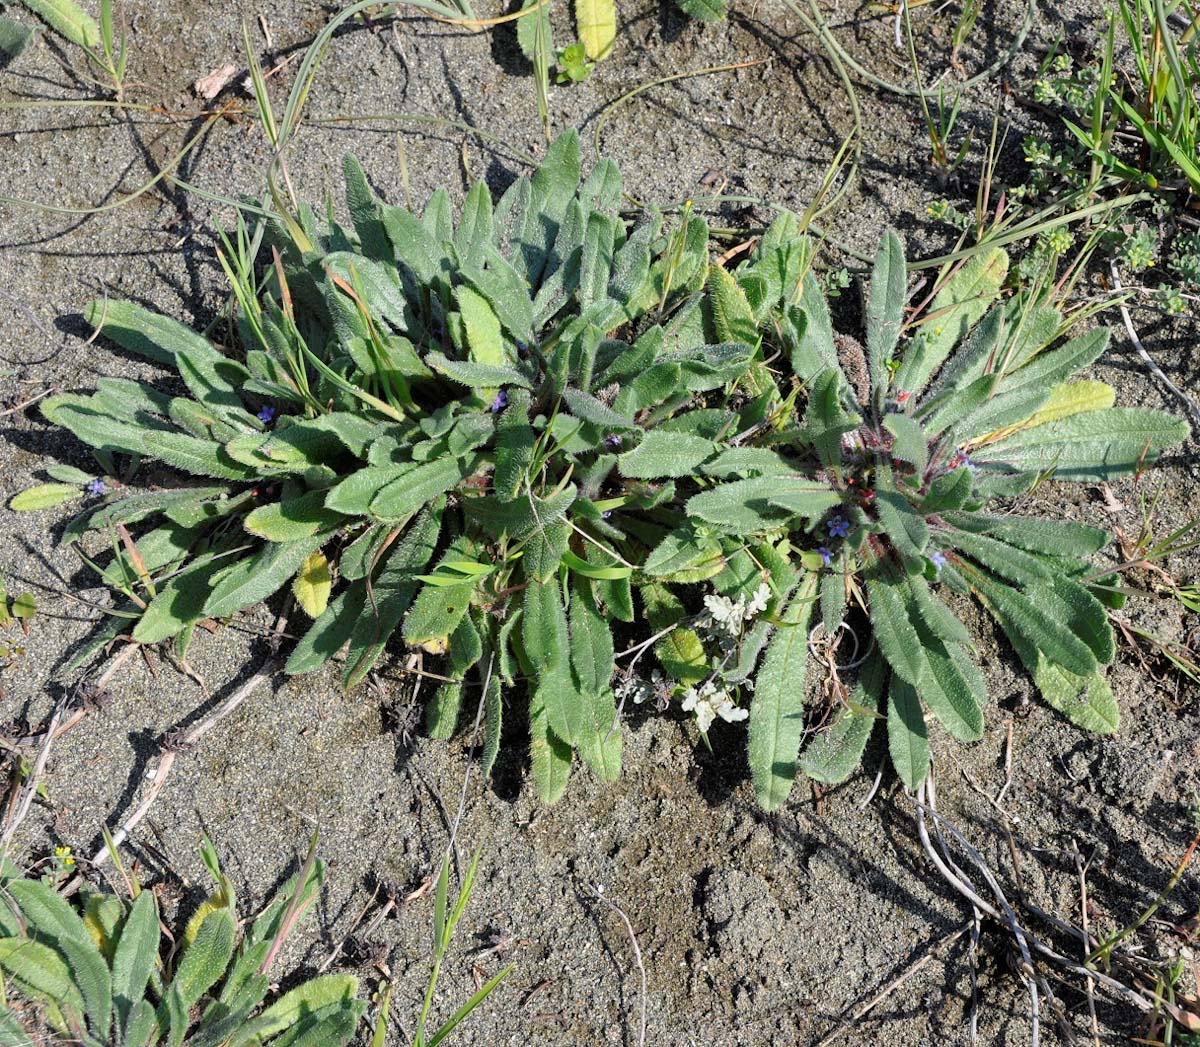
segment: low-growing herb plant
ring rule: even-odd
[[[85,1047],[149,1047],[161,1043],[199,1047],[256,1047],[306,1044],[342,1047],[353,1039],[367,1006],[358,997],[358,978],[348,974],[321,975],[303,981],[270,1003],[272,969],[284,943],[326,883],[326,864],[315,857],[315,837],[300,871],[283,884],[270,904],[245,927],[238,923],[236,893],[210,841],[204,840],[200,853],[216,887],[174,936],[161,934],[157,897],[123,872],[132,896],[127,899],[107,891],[83,891],[76,906],[55,891],[57,880],[76,871],[70,848],[56,848],[47,874],[23,877],[6,858],[0,866],[0,965],[11,992],[0,1005],[0,1046],[27,1047],[31,1032],[47,1027]],[[437,1047],[513,972],[510,963],[490,978],[442,1024],[429,1028],[433,1000],[442,964],[473,891],[479,857],[475,854],[456,896],[451,894],[449,860],[444,858],[434,891],[434,931],[432,967],[412,1042],[415,1047]],[[371,1043],[383,1043],[390,1010],[390,988],[385,994]]]
[[[559,137],[534,176],[519,178],[497,203],[476,184],[455,225],[447,193],[437,191],[420,217],[377,199],[355,160],[346,161],[348,226],[303,208],[252,231],[240,225],[220,256],[234,288],[240,348],[225,353],[182,325],[127,302],[93,303],[87,315],[116,344],[177,371],[188,391],[174,396],[144,382],[103,378],[94,394],[49,397],[42,413],[106,455],[158,460],[203,480],[204,486],[116,486],[66,528],[66,540],[110,531],[115,552],[98,570],[127,597],[106,637],[129,627],[136,642],[186,644],[200,620],[227,618],[289,586],[313,623],[289,655],[288,673],[310,673],[341,652],[344,686],[359,685],[392,642],[444,657],[443,682],[426,708],[431,735],[453,733],[465,692],[484,707],[483,768],[490,773],[500,745],[504,689],[521,683],[528,700],[533,780],[546,801],[562,795],[576,752],[604,780],[618,775],[622,737],[615,693],[682,702],[702,725],[748,717],[749,762],[759,802],[771,809],[785,800],[798,768],[823,781],[843,780],[855,768],[877,721],[885,720],[893,764],[910,788],[927,775],[930,718],[958,740],[979,739],[987,697],[968,631],[941,595],[974,595],[994,617],[1051,705],[1088,730],[1113,730],[1118,709],[1102,673],[1114,650],[1105,605],[1121,599],[1088,564],[1109,536],[1081,523],[1014,516],[996,506],[1045,478],[1088,483],[1138,471],[1187,434],[1186,424],[1160,411],[1115,407],[1112,388],[1071,378],[1103,353],[1108,333],[1098,329],[1053,348],[1063,317],[1026,296],[998,301],[1008,262],[1002,250],[985,251],[948,275],[924,310],[906,316],[907,272],[900,240],[888,232],[874,267],[865,309],[865,345],[835,332],[797,218],[783,212],[734,273],[709,263],[707,223],[687,208],[676,222],[653,211],[632,224],[620,215],[621,178],[605,160],[582,183],[577,136]],[[828,688],[825,704],[806,706],[804,679],[813,629],[831,637],[855,607],[867,613],[856,686]],[[640,684],[634,670],[652,648],[662,675]]]
[[[357,997],[358,979],[345,973],[307,979],[265,1006],[272,982],[269,974],[283,941],[315,898],[325,878],[325,864],[311,858],[246,929],[239,931],[234,886],[221,870],[213,846],[206,840],[200,852],[215,881],[215,889],[174,937],[162,933],[155,893],[129,880],[133,897],[125,898],[106,891],[84,892],[76,905],[60,896],[50,882],[21,875],[5,860],[0,894],[0,966],[7,981],[5,1003],[0,1006],[0,1043],[17,1047],[30,1043],[30,1033],[48,1027],[74,1044],[140,1047],[156,1044],[235,1047],[242,1045],[312,1043],[344,1045],[351,1040],[366,1007]]]

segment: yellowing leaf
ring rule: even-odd
[[[1031,427],[1087,411],[1100,410],[1112,407],[1115,402],[1115,390],[1110,386],[1100,381],[1080,381],[1060,384],[1053,389],[1050,398],[1043,407],[1029,418],[1025,425]]]
[[[616,16],[614,0],[575,0],[575,13],[578,36],[585,49],[587,57],[594,61],[602,60],[610,54],[616,35]]]
[[[298,604],[310,618],[317,618],[325,611],[331,591],[332,581],[328,560],[323,553],[318,550],[310,555],[301,566],[295,577],[292,589]]]
[[[1001,440],[1018,431],[1086,412],[1111,408],[1115,402],[1115,392],[1111,386],[1099,381],[1083,380],[1057,385],[1052,391],[1050,397],[1042,407],[1021,423],[991,432],[971,441],[971,446],[980,446]]]
[[[208,916],[223,909],[229,909],[230,901],[227,891],[222,887],[205,898],[191,918],[185,928],[183,939],[183,945],[191,945],[195,940],[203,923]]]

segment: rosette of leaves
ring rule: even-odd
[[[700,305],[708,264],[706,223],[695,215],[668,227],[659,213],[631,226],[618,215],[622,183],[615,165],[604,160],[581,182],[578,136],[571,132],[553,143],[535,174],[518,179],[495,205],[485,184],[471,189],[456,224],[446,192],[436,192],[420,216],[377,200],[356,160],[346,159],[348,225],[301,210],[227,239],[222,256],[236,295],[239,344],[223,351],[179,323],[127,302],[94,303],[87,313],[108,339],[177,373],[186,391],[174,396],[147,382],[101,378],[96,393],[49,397],[42,413],[95,448],[110,470],[109,494],[67,526],[70,542],[93,530],[111,534],[114,554],[95,568],[127,598],[96,644],[130,628],[136,642],[186,645],[198,621],[227,618],[289,586],[313,624],[290,654],[288,673],[312,672],[344,648],[342,675],[347,688],[361,683],[392,641],[445,657],[444,682],[429,704],[428,727],[438,737],[453,731],[468,676],[485,689],[485,766],[490,769],[501,737],[501,683],[530,678],[534,770],[544,796],[560,792],[574,747],[605,778],[617,774],[620,750],[612,693],[613,639],[606,617],[634,621],[631,577],[644,545],[609,516],[643,517],[652,537],[674,485],[648,481],[652,444],[619,476],[617,460],[653,427],[740,377],[755,351],[751,344],[706,342]],[[114,472],[153,458],[202,482],[154,489],[117,484]],[[712,415],[698,414],[706,436],[692,435],[693,446],[714,446]]]
[[[325,878],[325,864],[312,861],[283,885],[275,899],[245,930],[239,931],[233,885],[221,871],[210,843],[201,852],[216,881],[216,887],[174,939],[162,935],[155,892],[142,888],[131,901],[107,892],[84,893],[77,907],[43,881],[21,877],[9,862],[4,864],[0,908],[0,965],[6,980],[6,999],[0,1007],[0,1044],[25,1047],[33,1033],[48,1027],[68,1042],[94,1047],[144,1047],[157,1044],[226,1047],[312,1043],[344,1045],[352,1039],[366,1005],[356,998],[358,979],[341,973],[307,979],[268,1004],[272,981],[267,973],[283,939],[315,898]]]
[[[1041,475],[1086,482],[1136,471],[1186,434],[1184,423],[1159,412],[1114,407],[1108,387],[1066,381],[1104,351],[1103,331],[1051,348],[1063,318],[1035,302],[995,304],[1008,262],[1000,251],[978,258],[946,279],[921,324],[906,313],[906,266],[897,237],[885,237],[866,304],[866,349],[834,333],[796,217],[783,213],[735,273],[709,263],[707,224],[698,215],[622,217],[620,174],[604,160],[582,182],[576,135],[557,139],[536,174],[516,181],[494,206],[485,186],[472,188],[456,224],[446,192],[435,193],[420,216],[378,200],[355,161],[346,161],[348,225],[304,208],[237,235],[222,256],[235,290],[240,344],[223,351],[179,324],[124,302],[93,306],[90,317],[117,344],[175,369],[188,391],[175,397],[147,384],[102,378],[95,395],[50,397],[42,410],[113,461],[153,458],[205,480],[205,485],[116,491],[68,527],[67,538],[110,531],[115,553],[99,570],[128,596],[109,634],[131,627],[135,641],[185,644],[198,621],[227,618],[288,586],[314,622],[289,656],[288,672],[311,672],[341,652],[344,685],[360,684],[391,642],[443,658],[442,683],[426,707],[432,735],[454,731],[467,682],[483,708],[485,770],[499,752],[504,684],[527,694],[533,778],[543,799],[561,796],[576,752],[603,779],[618,774],[621,738],[613,689],[616,627],[636,659],[651,646],[677,691],[716,679],[749,706],[749,762],[760,802],[772,808],[785,799],[797,769],[833,781],[854,770],[877,718],[887,719],[893,759],[907,785],[919,783],[928,764],[927,711],[959,739],[979,737],[984,693],[967,632],[936,594],[945,588],[973,593],[993,612],[1050,702],[1089,728],[1112,729],[1116,711],[1099,669],[1113,655],[1102,587],[1085,563],[1107,537],[1069,522],[1003,519],[988,503],[1027,490]],[[805,709],[803,680],[811,628],[836,629],[850,600],[866,608],[875,638],[853,694],[837,709]],[[706,588],[748,604],[765,581],[770,603],[729,649],[713,657],[692,628]],[[805,723],[827,723],[800,756]]]
[[[770,809],[786,798],[798,767],[819,781],[840,782],[856,767],[877,721],[885,721],[890,758],[905,786],[916,787],[928,774],[930,721],[963,742],[981,738],[986,691],[967,629],[941,597],[946,591],[975,597],[997,622],[1048,702],[1077,724],[1100,733],[1115,730],[1119,711],[1102,671],[1115,655],[1107,609],[1124,600],[1112,577],[1088,564],[1110,541],[1102,530],[1061,519],[1035,519],[1003,513],[995,502],[1025,493],[1042,479],[1090,483],[1135,473],[1189,433],[1186,423],[1161,411],[1114,407],[1114,390],[1100,382],[1069,380],[1104,353],[1109,332],[1099,328],[1055,346],[1064,319],[1055,309],[1024,296],[997,303],[1008,262],[1002,250],[980,254],[945,280],[919,324],[906,317],[907,281],[903,247],[894,232],[883,237],[865,301],[865,345],[834,332],[815,280],[791,277],[795,249],[785,217],[766,235],[756,257],[731,278],[722,277],[736,316],[754,315],[753,302],[773,298],[777,274],[784,273],[784,299],[769,314],[804,400],[803,410],[775,415],[775,431],[741,449],[736,475],[687,501],[687,514],[748,538],[782,535],[812,569],[795,586],[756,671],[749,723],[750,764],[759,800]],[[803,682],[810,629],[838,630],[850,600],[867,611],[872,643],[853,691],[833,709],[805,710]],[[804,725],[818,719],[826,725],[800,755]],[[816,486],[801,495],[784,488],[800,476]],[[716,475],[728,451],[698,467]]]

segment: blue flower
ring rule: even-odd
[[[276,410],[273,406],[265,405],[258,412],[256,417],[265,424],[268,424],[274,420],[276,416]]]
[[[954,469],[964,467],[974,474],[979,467],[971,461],[966,453],[962,451],[956,451],[949,463],[949,468]]]
[[[849,522],[843,517],[838,515],[828,521],[827,528],[829,535],[833,538],[844,538],[849,534],[850,528]]]
[[[947,559],[944,553],[939,550],[938,551],[934,551],[930,558],[931,563],[934,565],[935,569],[939,570],[947,564]]]
[[[604,510],[602,513],[602,518],[607,519],[611,518],[613,510]]]
[[[491,405],[490,409],[491,413],[496,414],[504,410],[508,405],[508,396],[504,389],[500,389],[497,393]]]
[[[826,567],[831,564],[833,556],[832,552],[826,547],[822,546],[817,551]]]
[[[104,494],[106,490],[106,486],[102,478],[97,477],[88,482],[85,488],[88,494],[95,496],[99,496]]]
[[[605,446],[614,450],[619,449],[622,445],[622,437],[618,434],[611,434],[603,440]]]

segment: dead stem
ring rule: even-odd
[[[645,1047],[647,1028],[647,975],[639,945],[631,923],[623,909],[605,896],[602,887],[594,885],[591,889],[594,897],[618,915],[623,924],[631,944],[640,979],[639,998],[639,1026],[638,1047]]]

